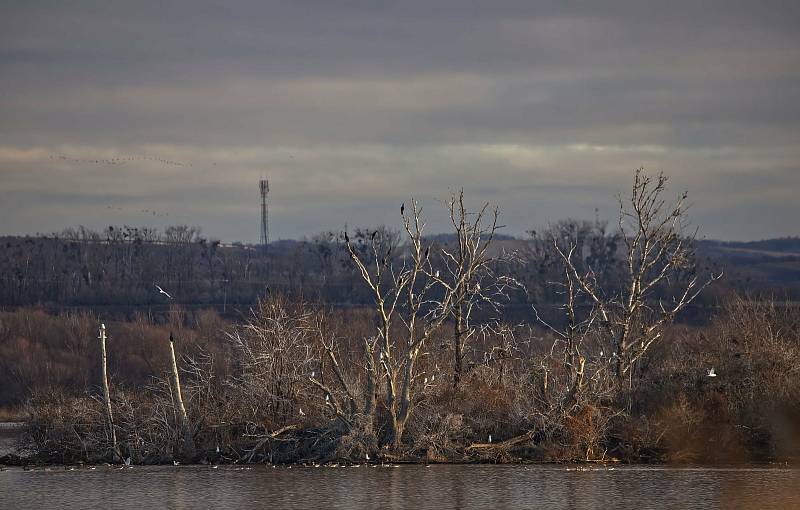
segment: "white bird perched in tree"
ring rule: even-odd
[[[173,299],[171,295],[162,289],[158,284],[154,284],[155,288],[156,287],[160,294],[163,294],[168,297],[166,298]]]
[[[440,277],[440,272],[438,269],[435,273],[435,277],[438,278]]]
[[[717,375],[714,368],[712,366],[707,372],[707,376],[710,377],[716,377]]]
[[[492,437],[491,433],[488,437],[488,442],[491,443],[492,443]]]
[[[299,408],[299,414],[300,416],[304,416],[306,415],[302,409],[303,408]]]
[[[424,384],[427,385],[428,383],[428,379],[426,376],[424,379]]]
[[[312,371],[311,376],[313,379],[315,376],[315,371]]]
[[[370,457],[368,453],[365,453],[365,458],[368,462],[370,459]]]
[[[330,399],[328,394],[327,396],[326,394],[325,401],[327,403],[328,403]]]

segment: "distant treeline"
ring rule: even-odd
[[[202,237],[198,227],[170,226],[162,232],[154,229],[110,226],[100,233],[81,227],[50,236],[0,237],[0,307],[40,305],[50,308],[112,306],[130,316],[134,310],[171,304],[154,287],[157,283],[183,305],[212,307],[222,312],[232,308],[246,309],[271,291],[340,306],[369,304],[369,296],[358,283],[358,275],[350,264],[341,233],[325,232],[304,240],[274,242],[269,247],[222,243]],[[587,253],[587,264],[612,283],[621,262],[618,257],[621,238],[601,222],[563,220],[522,240],[505,236],[495,239],[492,250],[515,254],[514,261],[505,260],[506,270],[524,284],[524,288],[509,295],[508,314],[534,303],[544,308],[559,302],[558,289],[548,283],[559,279],[558,259],[549,241],[553,236],[574,237]],[[794,238],[747,243],[698,242],[697,251],[702,270],[725,272],[727,278],[698,301],[699,305],[718,303],[718,296],[729,291],[764,291],[800,300],[800,241]],[[356,229],[352,236],[364,248],[373,232],[378,231],[391,258],[404,257],[399,232],[384,226]],[[431,244],[447,247],[454,242],[451,235],[429,236]]]

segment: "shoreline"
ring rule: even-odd
[[[549,468],[567,471],[584,471],[589,472],[623,470],[680,470],[737,471],[800,470],[800,463],[783,462],[727,464],[671,463],[606,463],[556,462],[516,462],[506,463],[470,462],[409,462],[365,463],[298,463],[276,464],[263,463],[257,464],[216,463],[169,464],[140,464],[132,465],[101,463],[97,464],[4,464],[0,463],[1,470],[48,471],[93,471],[98,469],[117,470],[140,468],[154,469],[159,468],[190,469],[220,469],[232,471],[262,469],[337,469],[358,468],[445,467],[456,466],[463,467],[472,466],[476,467],[493,466],[500,468],[518,468],[522,467]]]
[[[606,470],[616,467],[641,467],[688,469],[746,469],[750,468],[777,469],[800,469],[800,459],[794,458],[779,459],[762,457],[762,460],[752,458],[738,462],[693,462],[649,459],[628,460],[611,457],[606,459],[542,459],[508,456],[493,458],[464,456],[459,459],[433,459],[422,456],[403,455],[386,452],[367,462],[358,462],[351,459],[307,460],[277,463],[263,462],[239,462],[235,460],[211,460],[212,455],[193,462],[178,462],[171,460],[130,464],[103,462],[55,462],[51,460],[54,455],[47,459],[35,454],[25,456],[16,447],[20,437],[19,432],[26,426],[26,421],[0,421],[0,469],[19,468],[27,470],[62,468],[66,470],[89,469],[104,467],[119,469],[137,467],[225,467],[252,468],[256,467],[311,468],[325,467],[330,468],[358,467],[441,466],[491,465],[502,466],[571,466],[577,471]]]

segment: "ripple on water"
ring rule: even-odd
[[[52,506],[56,501],[58,508],[113,508],[128,509],[151,508],[338,508],[342,509],[371,508],[458,509],[489,508],[610,508],[639,510],[688,507],[787,510],[800,507],[800,470],[757,467],[677,468],[631,466],[599,467],[586,470],[571,470],[564,466],[518,466],[410,465],[392,469],[295,469],[252,466],[244,470],[236,466],[136,467],[132,470],[113,467],[37,470],[9,469],[0,474],[0,500],[22,510]]]

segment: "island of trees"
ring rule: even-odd
[[[800,449],[800,312],[793,302],[798,287],[773,288],[752,269],[764,261],[786,274],[797,270],[798,253],[780,251],[797,240],[782,240],[775,246],[745,247],[698,241],[686,215],[686,193],[671,198],[666,177],[638,171],[620,200],[617,222],[563,220],[520,240],[501,235],[499,210],[488,203],[471,210],[459,191],[444,204],[451,232],[431,236],[425,229],[426,208],[413,199],[399,206],[399,227],[361,228],[263,248],[204,240],[197,228],[171,227],[162,233],[145,228],[111,227],[101,233],[78,229],[51,236],[4,238],[0,263],[0,405],[24,419],[23,457],[5,456],[4,462],[232,463],[621,461],[628,462],[730,462],[792,460]]]

